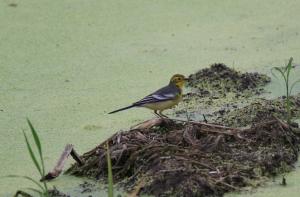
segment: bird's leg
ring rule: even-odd
[[[207,123],[208,122],[204,114],[203,113],[204,122]]]
[[[159,112],[159,115],[163,118],[165,118],[169,119],[169,117],[163,114],[161,109]]]
[[[160,118],[162,118],[160,114],[156,112],[158,111],[156,110],[154,110],[154,114]]]

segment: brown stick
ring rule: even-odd
[[[80,166],[84,165],[84,161],[83,161],[73,147],[71,152],[72,153],[70,153],[72,157],[79,165]]]
[[[152,118],[154,119],[150,119],[138,124],[131,127],[130,129],[133,130],[138,129],[142,130],[145,129],[149,129],[153,127],[153,126],[157,126],[162,124],[163,120],[162,118]]]
[[[70,154],[76,162],[78,162],[79,165],[83,165],[83,162],[75,151],[72,144],[67,144],[56,165],[53,169],[53,170],[48,173],[48,174],[43,177],[42,177],[40,181],[51,180],[57,177],[61,174],[62,171],[66,161]]]

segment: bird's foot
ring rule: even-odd
[[[205,123],[209,123],[208,122],[204,114],[203,115],[203,119]]]

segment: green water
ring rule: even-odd
[[[109,111],[125,106],[167,83],[173,73],[189,74],[214,62],[222,62],[243,71],[255,71],[268,72],[271,67],[284,64],[290,56],[294,57],[296,63],[300,61],[300,44],[299,1],[275,1],[271,0],[259,1],[229,1],[206,0],[198,1],[145,1],[53,0],[1,0],[0,5],[0,158],[1,163],[0,176],[11,174],[29,175],[38,178],[23,141],[22,130],[29,131],[24,118],[29,117],[39,132],[43,143],[47,169],[52,169],[65,144],[72,143],[80,154],[87,151],[120,129],[125,129],[139,121],[152,117],[152,113],[144,109],[136,109],[112,115],[106,115]],[[29,186],[26,181],[18,180],[0,180],[0,196],[11,196],[16,189]],[[67,176],[62,176],[51,183],[61,189],[70,190],[78,185],[80,179]],[[257,195],[267,194],[274,197],[280,191],[297,197],[297,187],[289,187],[289,191],[276,186],[270,188],[258,190]],[[292,184],[297,185],[299,170],[290,174],[295,177]],[[272,90],[279,92],[278,84],[274,84]],[[12,2],[18,6],[9,6]]]

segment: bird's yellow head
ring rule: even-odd
[[[174,74],[170,80],[170,84],[174,84],[175,85],[179,88],[182,88],[184,85],[187,80],[188,82],[188,78],[185,78],[185,76],[180,74],[175,74],[175,76]]]

